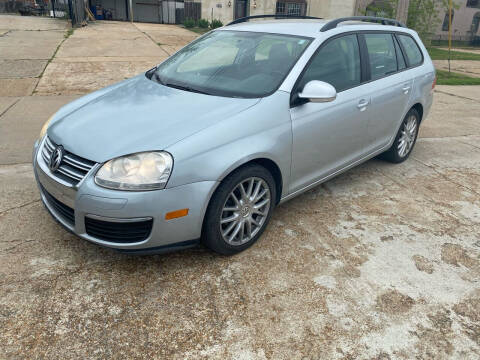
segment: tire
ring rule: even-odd
[[[207,247],[216,252],[225,255],[231,255],[241,252],[255,243],[261,236],[268,224],[275,206],[276,192],[275,180],[268,170],[258,164],[250,164],[236,170],[222,181],[212,197],[206,212],[203,226],[202,241]],[[242,196],[241,186],[245,190]]]
[[[412,108],[406,115],[399,129],[392,146],[380,156],[384,159],[393,163],[401,163],[408,159],[415,145],[417,139],[420,121],[420,116],[417,110]],[[414,127],[412,127],[412,121],[414,121]]]

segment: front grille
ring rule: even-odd
[[[153,221],[152,219],[132,222],[112,222],[99,220],[88,217],[85,217],[85,226],[87,234],[93,237],[103,240],[116,243],[130,243],[143,241],[148,238],[151,232]]]
[[[54,172],[54,176],[58,177],[73,185],[78,184],[85,176],[95,164],[95,162],[82,158],[65,150],[63,158],[58,169]],[[53,152],[57,145],[50,140],[47,135],[41,154],[43,159],[48,166],[52,152]]]
[[[48,203],[55,212],[59,215],[67,222],[73,226],[74,226],[75,222],[74,210],[61,202],[54,197],[42,186],[41,189]]]

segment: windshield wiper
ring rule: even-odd
[[[169,83],[163,83],[163,85],[181,90],[197,93],[209,95],[211,95],[210,93],[194,88],[187,86],[177,84]]]

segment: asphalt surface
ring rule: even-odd
[[[59,75],[56,81],[45,75],[55,59],[53,53],[41,79],[37,72],[22,75],[16,66],[0,72],[5,79],[36,79],[43,86],[30,94],[9,93],[0,98],[0,347],[0,358],[12,359],[55,358],[268,359],[479,359],[480,352],[480,87],[437,87],[432,112],[422,125],[419,140],[409,160],[398,166],[374,159],[278,207],[264,236],[251,248],[235,257],[221,257],[201,248],[161,256],[131,257],[88,243],[63,230],[50,216],[41,204],[30,164],[31,146],[45,120],[59,107],[90,88],[71,85]],[[122,23],[131,33],[129,41],[146,44],[144,35],[163,51],[154,36],[161,36],[162,26],[155,35],[155,25],[145,25],[151,36]],[[69,41],[96,33],[91,26],[77,30],[66,40],[60,39],[57,55],[75,48]],[[67,32],[64,22],[40,23],[19,18],[23,28],[56,26],[54,31]],[[4,29],[20,27],[14,18],[0,16],[0,35]],[[117,80],[96,71],[99,85]],[[109,23],[96,23],[103,31],[110,31]],[[7,48],[6,37],[0,37],[0,49]],[[100,64],[102,55],[100,51],[94,60]],[[112,23],[111,32],[117,32],[119,27]],[[172,26],[168,31],[174,35],[177,28]]]

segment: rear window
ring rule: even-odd
[[[409,63],[409,66],[416,66],[421,64],[423,60],[423,57],[421,52],[417,44],[414,39],[409,36],[405,35],[398,35],[398,38],[404,49]]]
[[[378,79],[385,76],[393,73],[397,71],[397,58],[394,43],[391,34],[385,33],[386,34],[381,33],[369,34],[365,34],[365,39],[369,56],[371,76],[372,80]]]

